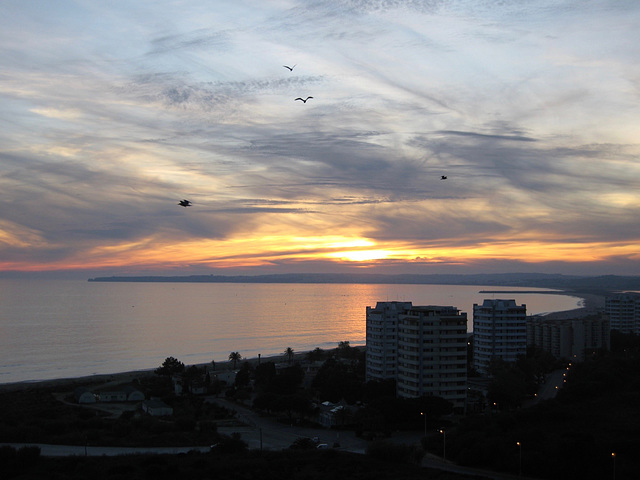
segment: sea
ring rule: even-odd
[[[473,304],[489,298],[513,299],[519,304],[526,304],[528,315],[579,308],[582,300],[575,296],[529,292],[549,290],[510,287],[408,284],[341,284],[90,282],[79,280],[23,279],[0,279],[0,384],[76,377],[151,369],[160,366],[166,357],[172,356],[189,365],[226,361],[230,352],[239,352],[243,358],[278,357],[289,347],[296,352],[335,348],[339,342],[347,341],[353,346],[366,345],[366,307],[381,301],[411,301],[415,305],[451,305],[468,314],[468,330],[472,331]],[[479,292],[483,290],[509,290],[507,294]]]

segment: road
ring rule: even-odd
[[[248,444],[250,449],[281,450],[289,447],[296,439],[318,437],[320,443],[326,443],[331,447],[337,442],[342,450],[358,453],[366,453],[367,441],[358,437],[351,431],[338,431],[321,428],[307,428],[294,425],[288,425],[276,422],[271,418],[262,417],[253,411],[223,398],[211,398],[207,399],[235,412],[238,419],[247,425],[239,427],[219,427],[218,432],[228,435],[235,433],[239,433],[244,441]],[[412,435],[414,441],[420,441],[420,435]]]
[[[36,446],[40,448],[41,455],[49,457],[72,456],[112,456],[138,454],[178,454],[196,450],[197,451],[206,452],[210,451],[209,446],[204,447],[200,446],[188,447],[114,447],[92,446],[55,445],[43,444],[29,444],[3,443],[2,446],[8,445],[18,449],[27,446]]]
[[[262,417],[249,409],[223,398],[209,397],[209,400],[236,412],[236,417],[243,425],[217,428],[220,433],[228,435],[238,433],[251,450],[261,449],[278,451],[289,447],[296,439],[318,437],[320,443],[324,443],[331,447],[336,443],[340,445],[339,450],[362,454],[366,452],[368,442],[351,431],[338,431],[321,428],[309,428],[279,423],[270,418]],[[179,454],[191,451],[208,452],[211,446],[169,447],[122,447],[76,446],[37,444],[24,444],[8,443],[3,445],[9,445],[18,448],[31,445],[39,447],[43,456],[111,456],[150,453],[155,454]],[[459,466],[450,462],[446,462],[440,457],[426,453],[422,463],[423,467],[449,471],[456,473],[496,480],[525,480],[529,477],[524,477]],[[539,399],[553,397],[558,390],[554,387],[562,385],[564,369],[550,374],[545,386],[538,395]],[[409,445],[420,444],[423,432],[394,432],[387,441]]]
[[[567,369],[560,369],[554,371],[547,375],[545,382],[541,387],[535,397],[524,402],[522,407],[530,407],[543,400],[549,400],[555,397],[564,384],[565,375],[567,374]]]

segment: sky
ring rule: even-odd
[[[309,1],[269,0],[126,0],[1,0],[0,17],[0,276],[28,272],[75,274],[82,276],[169,274],[241,274],[355,272],[400,274],[536,272],[587,275],[640,275],[640,2],[633,0],[396,0]],[[190,208],[177,205],[183,198],[192,201]]]

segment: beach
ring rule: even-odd
[[[576,292],[572,294],[582,299],[582,306],[578,308],[564,311],[552,312],[543,316],[544,319],[565,320],[595,315],[603,311],[605,303],[605,294],[583,293]],[[572,292],[563,292],[565,294]]]
[[[152,369],[136,370],[106,374],[98,374],[85,376],[43,380],[35,381],[26,381],[0,384],[0,392],[9,392],[30,389],[64,390],[69,391],[81,386],[95,386],[120,385],[130,383],[141,378],[155,375],[155,368]],[[262,362],[269,362],[284,363],[289,361],[284,353],[282,355],[278,355],[266,357],[242,358],[237,364],[238,369],[243,363],[248,362],[254,366]],[[215,369],[211,363],[196,364],[195,366],[199,368],[206,367],[210,373],[220,373],[229,371],[233,369],[233,364],[230,360],[221,362],[215,361]],[[293,361],[300,361],[304,359],[309,352],[295,352]],[[189,367],[193,365],[185,365],[185,367]]]

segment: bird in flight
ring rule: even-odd
[[[308,102],[306,101],[313,98],[312,96],[309,96],[304,99],[299,97],[294,100],[295,101],[299,100],[303,102],[304,103]]]
[[[191,201],[184,199],[177,204],[184,207],[188,207],[192,206],[192,205]]]
[[[447,176],[443,175],[441,176],[441,180],[446,180],[447,178]]]
[[[297,64],[291,67],[287,65],[283,65],[283,67],[288,69],[289,71],[293,71],[293,70],[296,66]]]

